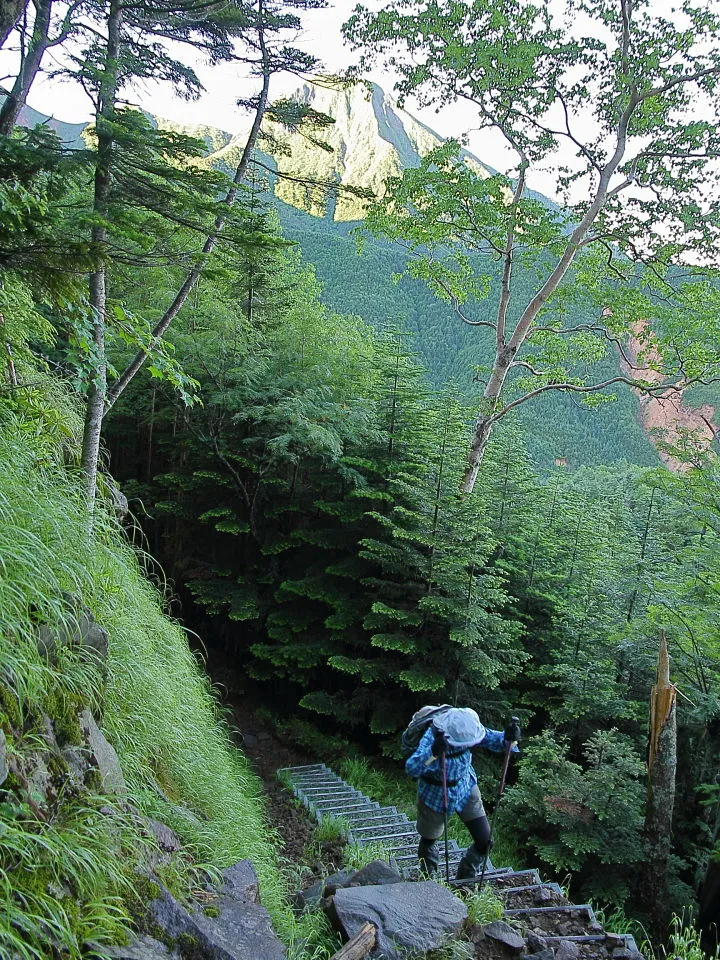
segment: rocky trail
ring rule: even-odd
[[[485,880],[499,896],[503,905],[503,919],[483,926],[464,925],[475,947],[475,957],[486,959],[524,956],[546,960],[642,960],[633,937],[606,932],[596,918],[590,905],[571,903],[557,884],[543,882],[536,870],[515,870],[489,864]],[[346,783],[324,764],[308,764],[279,770],[279,775],[319,822],[327,818],[340,820],[346,825],[348,840],[357,844],[384,844],[391,867],[397,869],[397,887],[383,887],[383,897],[377,901],[365,894],[363,911],[357,904],[349,912],[336,904],[340,891],[335,893],[334,911],[346,936],[353,937],[367,920],[377,925],[380,944],[403,942],[411,949],[416,946],[414,930],[408,935],[405,929],[406,914],[399,918],[388,906],[387,900],[397,894],[411,914],[414,894],[406,880],[415,881],[415,888],[423,888],[428,881],[417,881],[416,833],[412,822],[394,807],[383,807]],[[449,882],[454,893],[472,892],[475,882]],[[456,864],[464,852],[454,843],[450,863]],[[397,955],[386,949],[388,958]],[[385,878],[384,885],[395,882]],[[437,888],[448,894],[447,888]]]
[[[347,939],[358,933],[368,920],[377,924],[382,943],[382,924],[393,925],[398,914],[393,908],[393,897],[400,899],[404,916],[401,927],[429,936],[412,910],[427,911],[423,890],[428,884],[436,890],[430,895],[434,908],[444,909],[437,899],[451,891],[430,881],[417,881],[416,834],[414,824],[394,807],[384,807],[344,781],[313,756],[283,741],[259,715],[233,672],[212,670],[213,676],[221,682],[231,708],[238,739],[265,787],[269,818],[281,839],[281,854],[296,865],[299,881],[298,904],[306,909],[326,908]],[[589,905],[571,903],[557,884],[543,881],[536,870],[515,870],[493,866],[486,880],[503,903],[503,920],[482,927],[453,919],[448,928],[453,936],[463,937],[476,960],[505,960],[529,956],[537,960],[643,960],[632,937],[604,931]],[[344,840],[317,842],[314,838],[319,821],[340,820],[353,844],[382,843],[387,851],[387,864],[376,863],[375,872],[344,871]],[[472,893],[473,884],[454,885],[453,893],[462,897]],[[464,852],[452,844],[451,871]],[[398,932],[390,928],[388,944],[398,942]],[[389,957],[400,956],[391,949],[382,953]],[[418,943],[411,938],[408,947],[417,949]]]

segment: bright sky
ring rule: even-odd
[[[197,61],[193,64],[207,91],[198,101],[189,103],[173,96],[167,85],[147,83],[143,89],[134,89],[127,97],[149,112],[176,122],[206,124],[234,133],[242,132],[248,125],[247,115],[237,107],[237,99],[250,96],[258,86],[244,74],[241,66],[225,64],[212,67]],[[330,0],[331,5],[324,9],[302,12],[303,34],[288,43],[305,48],[321,58],[326,73],[341,72],[353,61],[353,53],[342,43],[341,26],[349,17],[358,0]],[[431,109],[416,108],[410,100],[406,109],[442,136],[460,138],[467,134],[467,145],[480,159],[497,169],[508,170],[513,161],[499,134],[472,132],[477,118],[472,105],[463,102],[445,107],[438,113]],[[91,119],[92,107],[79,85],[70,80],[38,78],[31,92],[28,103],[37,110],[68,122],[81,122]],[[528,178],[528,186],[556,199],[555,180],[550,173],[535,169]],[[276,77],[271,92],[272,97],[291,94],[302,81],[294,77]],[[394,78],[377,69],[369,78],[380,85],[387,92],[392,93]],[[671,16],[675,0],[654,0],[652,12]],[[12,66],[0,55],[0,75],[11,74]],[[363,0],[369,6],[383,7],[383,0]],[[558,0],[550,0],[551,7],[558,11],[565,6]],[[51,70],[54,65],[51,51],[44,67]],[[582,134],[583,121],[581,117],[576,130]]]
[[[134,89],[128,97],[150,113],[176,122],[206,124],[234,133],[244,129],[247,124],[247,114],[237,108],[236,101],[253,89],[240,67],[226,64],[210,68],[196,61],[194,65],[207,91],[199,101],[189,103],[172,96],[166,85],[148,84],[142,89]],[[320,57],[327,73],[343,71],[353,59],[351,51],[342,44],[341,26],[348,18],[359,0],[338,0],[323,10],[310,10],[302,13],[304,32],[292,42]],[[82,122],[92,119],[92,106],[79,85],[71,81],[38,77],[32,89],[28,103],[37,110],[66,122]],[[444,137],[459,137],[472,128],[474,120],[472,107],[464,104],[444,109],[440,115],[429,109],[415,109],[410,102],[406,109]],[[470,135],[469,148],[490,165],[501,169],[506,166],[500,144],[489,143],[487,131],[481,143]],[[270,94],[274,97],[292,93],[302,82],[296,77],[275,78]],[[377,71],[369,78],[391,93],[393,85],[393,76]],[[0,57],[0,75],[11,74],[11,65]],[[532,187],[552,194],[552,184],[534,183]],[[44,65],[50,70],[54,65],[51,51]]]
[[[194,66],[207,91],[199,101],[188,103],[171,95],[167,84],[147,84],[144,90],[135,88],[129,97],[153,114],[179,122],[208,124],[231,132],[244,125],[245,113],[237,108],[236,100],[249,94],[249,82],[240,65],[224,64],[210,67],[188,55],[188,49],[177,46],[178,54]],[[300,15],[305,28],[302,34],[294,39],[287,33],[288,43],[308,50],[321,59],[325,70],[330,73],[343,71],[351,60],[350,51],[342,45],[341,26],[350,15],[358,0],[340,0],[325,9],[304,11]],[[41,112],[54,114],[57,119],[69,122],[82,122],[91,118],[92,108],[81,88],[73,82],[38,78],[29,99],[30,105]],[[291,92],[302,82],[294,77],[274,78],[273,97]],[[392,80],[379,74],[371,78],[389,90],[392,86]],[[50,53],[45,65],[52,66]]]

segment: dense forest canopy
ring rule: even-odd
[[[526,727],[526,745],[498,822],[520,858],[645,921],[660,943],[672,913],[695,908],[702,880],[719,845],[720,657],[719,638],[720,473],[709,435],[678,429],[662,440],[677,469],[660,467],[637,422],[637,396],[701,405],[711,439],[720,357],[717,182],[720,15],[716,4],[679,4],[671,17],[645,2],[582,0],[551,9],[519,0],[391,3],[380,11],[357,8],[344,30],[360,58],[346,84],[383,57],[399,76],[397,92],[422,104],[472,103],[481,127],[499,131],[513,152],[513,165],[500,173],[470,165],[455,140],[440,144],[388,181],[384,195],[371,197],[361,182],[350,193],[368,212],[351,241],[337,225],[290,211],[269,189],[284,173],[268,159],[294,149],[332,153],[325,136],[334,121],[305,100],[274,96],[277,76],[317,74],[319,59],[294,44],[308,0],[81,2],[0,2],[0,43],[20,50],[20,64],[0,109],[0,343],[3,351],[0,428],[32,448],[27,470],[66,470],[83,484],[84,530],[99,537],[107,500],[128,498],[144,542],[166,569],[188,624],[237,663],[272,705],[286,734],[328,758],[353,744],[377,757],[397,758],[399,733],[413,710],[429,700],[471,705],[496,728],[514,711]],[[150,77],[192,99],[200,94],[196,56],[245,66],[248,129],[230,162],[207,163],[211,145],[127,105],[127,96]],[[646,788],[647,717],[661,634],[667,638],[680,700],[673,828],[657,852]],[[80,84],[93,104],[94,122],[72,148],[43,123],[29,129],[18,122],[35,80],[59,64],[64,82]],[[580,398],[589,452],[567,457],[564,418]],[[559,206],[526,189],[532,167],[554,167],[563,195]],[[318,177],[309,165],[292,187],[338,194],[335,174]],[[608,455],[616,432],[628,438],[621,461]],[[481,761],[480,783],[491,791],[497,771]],[[404,301],[413,318],[413,336],[394,309]]]

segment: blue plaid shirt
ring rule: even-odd
[[[442,765],[441,760],[432,756],[432,747],[434,739],[434,731],[431,725],[424,733],[415,752],[407,760],[405,766],[406,772],[413,778],[418,780],[418,795],[429,808],[437,812],[444,812],[442,780]],[[477,783],[477,777],[473,767],[471,750],[468,749],[454,755],[446,755],[446,773],[448,784],[448,813],[462,810],[473,788]],[[496,753],[505,753],[506,743],[503,732],[486,728],[486,733],[480,745]],[[516,744],[512,752],[519,752]],[[433,783],[420,777],[429,777]]]

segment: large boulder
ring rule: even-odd
[[[445,888],[432,881],[393,883],[369,886],[354,886],[337,889],[329,909],[331,917],[344,935],[349,939],[369,921],[377,928],[377,946],[372,956],[382,956],[384,960],[398,960],[406,951],[422,953],[442,945],[449,936],[459,931],[467,916],[467,909],[464,903]]]
[[[127,789],[117,753],[101,731],[91,713],[88,709],[84,709],[79,716],[81,731],[100,775],[101,781],[100,791],[109,794],[126,795]]]
[[[273,931],[267,911],[257,902],[258,890],[257,877],[250,861],[245,860],[223,872],[223,886],[211,902],[194,905],[187,909],[162,887],[160,896],[151,903],[149,909],[153,924],[160,929],[169,943],[180,945],[184,954],[188,948],[194,960],[285,960],[285,949]]]
[[[150,937],[142,936],[126,946],[115,946],[104,949],[114,960],[180,960],[181,956],[176,950],[171,950],[163,943]]]

